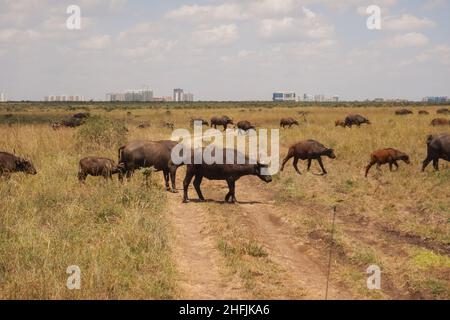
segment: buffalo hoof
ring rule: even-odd
[[[188,203],[191,202],[187,199],[184,199],[183,202],[184,203]]]
[[[170,190],[170,191],[175,194],[179,192],[177,191],[179,190],[174,189]]]

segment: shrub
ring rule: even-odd
[[[95,116],[90,118],[86,121],[85,125],[80,128],[77,135],[77,147],[84,151],[88,151],[102,149],[116,149],[125,143],[126,139],[127,130],[123,123],[119,121],[104,117]]]

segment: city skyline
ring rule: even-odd
[[[399,0],[380,0],[377,4],[381,9],[381,30],[368,30],[366,23],[368,16],[366,9],[373,2],[362,0],[351,0],[336,2],[321,0],[172,1],[167,2],[119,0],[73,1],[12,1],[0,0],[0,90],[6,93],[9,100],[40,100],[53,92],[72,92],[97,100],[104,100],[106,92],[117,92],[126,87],[140,87],[142,83],[152,83],[153,92],[165,92],[168,97],[175,87],[190,88],[196,95],[196,101],[253,100],[270,101],[275,89],[340,96],[340,100],[404,99],[420,102],[425,96],[449,96],[450,68],[450,24],[448,20],[450,3],[438,0],[409,1]],[[68,6],[73,4],[81,7],[81,30],[69,30],[66,26]]]

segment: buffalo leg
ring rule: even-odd
[[[205,201],[205,200],[201,191],[201,188],[200,188],[203,177],[204,176],[199,175],[196,175],[193,184],[195,189],[197,193],[200,200],[201,201]]]
[[[312,163],[312,159],[308,159],[307,167],[307,171],[310,171],[310,168]]]
[[[283,171],[286,163],[294,156],[293,152],[288,152],[288,154],[285,158],[282,163],[281,171]]]
[[[84,183],[86,179],[87,175],[85,173],[81,172],[79,172],[78,175],[78,179],[79,181]]]
[[[186,173],[185,180],[184,178],[183,185],[183,201],[184,203],[188,203],[189,202],[188,193],[188,188],[194,176],[188,169]]]
[[[317,160],[322,170],[322,174],[325,175],[327,174],[326,168],[325,170],[321,157],[320,159],[320,156]]]
[[[393,162],[389,162],[389,168],[392,173],[393,169],[392,171],[393,168]]]
[[[394,160],[393,165],[395,165],[397,171],[399,168],[399,166],[396,160],[395,162]]]
[[[299,159],[298,157],[294,157],[293,166],[296,171],[300,176],[301,174],[301,173],[298,167],[298,163]]]
[[[169,181],[169,171],[167,170],[163,170],[163,172],[165,183],[166,190],[168,191],[170,190]]]
[[[178,167],[174,165],[172,167],[171,165],[169,169],[170,171],[170,176],[172,188],[172,192],[175,193],[177,193],[176,184],[176,172]]]
[[[425,171],[426,168],[432,160],[431,159],[427,157],[423,162],[422,168],[422,172]]]
[[[367,165],[365,175],[365,177],[367,177],[369,172],[371,168],[376,162],[372,161],[368,164],[370,165]]]
[[[433,166],[436,171],[439,171],[439,159],[437,158],[435,159],[433,159]]]
[[[229,191],[225,198],[225,201],[228,202],[234,203],[237,201],[235,197],[235,181],[233,180],[227,180],[228,188],[229,186]]]

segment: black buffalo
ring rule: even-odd
[[[217,126],[223,126],[225,132],[226,128],[227,130],[228,125],[232,125],[234,124],[232,119],[229,117],[225,115],[220,117],[215,116],[211,118],[211,127],[213,127],[217,130]]]
[[[427,156],[423,163],[422,170],[423,172],[432,160],[433,166],[436,171],[439,170],[439,159],[444,159],[442,160],[450,161],[450,133],[440,133],[442,134],[429,135],[427,139]]]
[[[223,149],[223,157],[221,162],[222,164],[208,164],[203,160],[201,164],[194,164],[194,152],[192,153],[191,164],[187,164],[186,175],[183,184],[184,193],[183,200],[185,203],[189,202],[188,193],[188,188],[193,178],[194,178],[193,184],[200,200],[201,201],[205,201],[205,199],[200,188],[203,178],[210,180],[225,180],[228,185],[229,191],[225,197],[225,201],[233,203],[237,201],[235,195],[235,184],[237,180],[246,175],[253,175],[268,183],[272,181],[272,177],[269,175],[262,175],[262,169],[268,166],[259,163],[251,164],[249,158],[240,153],[236,150],[230,149]],[[226,164],[227,153],[234,154],[235,164]],[[245,159],[243,164],[236,164],[236,159],[240,158]],[[216,149],[212,149],[211,156],[215,156]]]
[[[350,114],[352,115],[348,115],[345,119],[345,124],[347,127],[351,127],[354,125],[358,126],[358,127],[362,125],[360,124],[371,124],[371,122],[366,118],[358,114]]]
[[[0,176],[8,178],[10,177],[11,173],[19,172],[23,172],[27,174],[35,175],[37,172],[34,166],[31,161],[25,159],[6,152],[0,152]]]
[[[135,141],[119,148],[119,165],[123,167],[123,172],[129,180],[136,169],[154,167],[158,171],[163,171],[166,189],[170,191],[169,182],[169,175],[172,185],[172,192],[176,192],[176,171],[178,166],[172,163],[171,158],[171,151],[177,144],[177,142],[165,140],[160,141]],[[119,179],[123,181],[123,175],[119,173]]]

